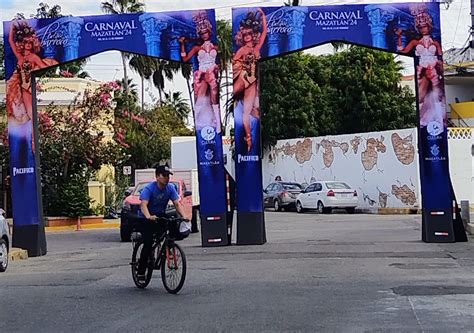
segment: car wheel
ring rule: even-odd
[[[0,239],[0,272],[5,272],[8,266],[9,259],[8,248],[6,241],[4,239]]]
[[[281,209],[282,209],[278,200],[275,200],[274,203],[274,210],[277,211],[281,211]]]
[[[301,201],[297,201],[296,204],[296,210],[298,213],[302,213],[304,212],[304,208],[303,208],[301,203],[299,202]]]
[[[346,207],[346,212],[349,214],[354,214],[355,212],[355,207],[348,207],[347,209]]]
[[[320,214],[324,213],[325,209],[324,204],[320,201],[318,201],[317,206],[317,212]]]

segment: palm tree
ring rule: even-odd
[[[125,91],[125,84],[124,79],[119,80],[115,81],[120,85],[120,89],[115,92],[114,96],[114,100],[116,104],[115,111],[115,116],[122,116],[121,112],[125,110],[129,111],[134,110],[138,101],[138,94],[136,84],[132,82],[132,79],[128,79],[127,86],[129,91]]]
[[[150,79],[153,73],[153,69],[155,68],[155,64],[156,60],[150,57],[141,55],[133,55],[130,60],[129,63],[130,68],[139,74],[141,79],[141,91],[142,113],[144,109],[144,81]]]
[[[180,63],[180,69],[181,73],[185,79],[186,80],[189,97],[190,105],[191,105],[191,109],[194,113],[193,96],[193,91],[191,83],[191,78],[193,77],[193,73],[192,64]]]
[[[168,93],[164,92],[165,98],[165,100],[163,104],[172,107],[176,112],[182,119],[187,119],[190,109],[188,104],[184,98],[182,96],[182,92],[173,92],[173,94],[170,90]]]
[[[50,18],[62,17],[61,10],[61,6],[57,5],[55,5],[51,7],[46,3],[41,2],[38,6],[39,6],[37,9],[37,13],[34,17],[39,19]]]
[[[156,66],[152,75],[152,79],[154,86],[158,89],[159,95],[159,100],[161,104],[163,101],[163,95],[165,87],[165,83],[166,79],[171,80],[173,79],[174,75],[180,68],[180,63],[171,62],[166,60],[159,59],[155,59]]]
[[[153,83],[159,92],[159,100],[161,104],[163,101],[163,95],[165,88],[166,79],[172,80],[176,72],[180,71],[187,82],[189,97],[192,98],[192,91],[190,83],[190,80],[192,76],[192,66],[189,64],[185,64],[177,63],[146,56],[138,55],[134,55],[129,62],[130,67],[140,75],[141,79],[142,111],[144,108],[144,81],[152,79]]]
[[[233,113],[232,102],[232,96],[229,92],[229,88],[232,84],[232,80],[230,79],[229,70],[231,66],[233,53],[232,46],[232,28],[230,22],[226,20],[217,20],[217,30],[219,50],[219,54],[221,63],[220,65],[219,86],[221,86],[222,79],[224,79],[225,97],[225,102],[224,107],[225,109],[224,126],[227,126],[227,123],[230,117]]]
[[[106,1],[101,3],[102,10],[106,13],[113,14],[136,13],[143,12],[145,7],[144,3],[138,0],[110,0],[110,2]],[[122,61],[124,73],[124,82],[125,86],[124,87],[125,93],[128,93],[128,86],[127,63],[126,61],[129,56],[126,52],[121,52]]]

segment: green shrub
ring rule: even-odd
[[[90,207],[92,202],[92,201],[88,193],[87,181],[78,177],[74,177],[68,183],[63,185],[59,188],[55,202],[52,210],[58,215],[72,217],[79,217],[91,215],[94,213]]]

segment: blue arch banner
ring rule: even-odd
[[[423,241],[454,241],[452,217],[453,198],[449,174],[447,140],[447,123],[443,71],[439,3],[426,3],[412,3],[298,7],[259,7],[233,9],[233,77],[235,108],[236,173],[238,205],[238,222],[244,231],[239,235],[241,243],[261,243],[265,242],[263,211],[260,132],[260,114],[259,91],[266,88],[259,85],[258,62],[269,58],[283,55],[333,41],[340,41],[406,55],[413,57],[418,91],[417,102],[419,117],[419,149],[423,218]],[[253,232],[261,235],[250,239],[246,235]]]
[[[33,124],[36,118],[36,111],[34,97],[35,88],[32,84],[32,73],[37,70],[86,57],[109,50],[117,50],[181,62],[188,62],[193,65],[194,109],[200,188],[200,212],[204,220],[212,221],[212,230],[208,236],[214,240],[213,246],[227,243],[227,229],[225,220],[226,208],[225,171],[223,162],[222,141],[218,83],[219,65],[215,15],[214,10],[195,10],[190,11],[73,17],[65,17],[50,19],[33,19],[4,22],[5,61],[7,86],[7,102],[14,225],[20,227],[40,224],[42,218],[40,185],[38,165],[38,143]]]

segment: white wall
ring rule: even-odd
[[[474,166],[473,157],[471,153],[472,147],[474,143],[473,133],[472,129],[460,128],[450,128],[449,130],[448,143],[450,167],[450,174],[458,204],[462,200],[468,200],[472,203],[474,203],[474,184],[473,180],[474,170]]]
[[[383,206],[384,194],[387,194],[386,208],[414,207],[422,206],[419,185],[419,172],[417,148],[417,132],[415,128],[399,130],[301,139],[280,140],[271,150],[264,153],[263,165],[263,187],[267,185],[279,174],[284,180],[309,183],[313,180],[332,179],[345,180],[358,190],[360,208],[375,209]],[[468,200],[474,205],[474,157],[471,152],[474,141],[474,130],[450,128],[448,138],[451,177],[458,202],[462,200]],[[172,137],[172,168],[196,168],[195,137]],[[405,164],[401,163],[394,151],[392,140],[392,134],[397,134],[403,141],[396,146],[406,153]],[[226,167],[233,176],[234,161],[231,157],[230,138],[224,138],[224,153],[228,155]],[[379,143],[379,151],[373,151],[373,146],[377,144],[376,140],[382,141],[385,151]],[[414,197],[417,202],[410,204],[408,200]],[[394,193],[391,192],[395,184]],[[364,157],[365,168],[362,161]],[[360,141],[357,146],[358,137]]]
[[[279,174],[284,180],[305,183],[309,183],[316,180],[340,180],[345,181],[357,190],[359,195],[359,208],[374,209],[381,207],[394,208],[414,208],[420,206],[418,159],[416,151],[417,143],[417,133],[415,128],[410,129],[332,136],[285,140],[278,141],[275,147],[265,153],[263,161],[263,183],[264,187]]]

